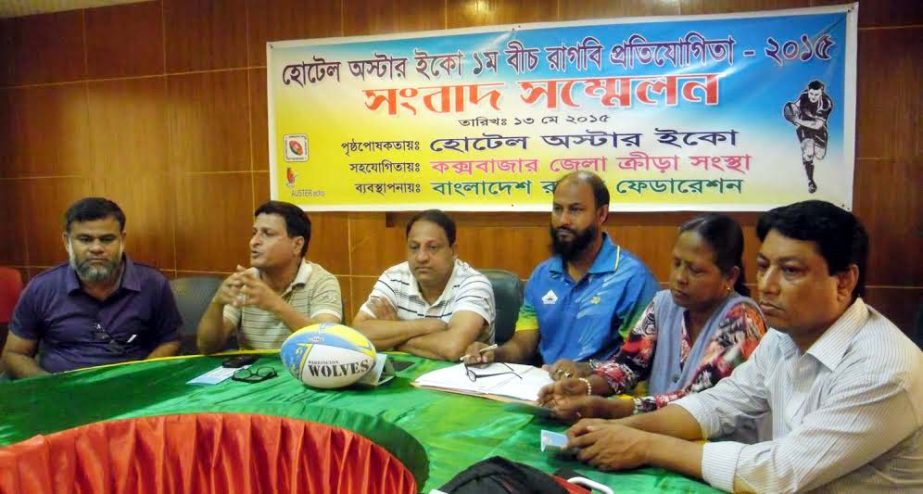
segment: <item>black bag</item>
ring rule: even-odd
[[[565,489],[555,478],[546,473],[524,464],[513,462],[499,456],[495,456],[472,465],[458,474],[439,490],[451,494],[566,494],[570,492],[589,492],[579,487],[574,485],[574,490]]]

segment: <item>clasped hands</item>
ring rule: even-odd
[[[224,305],[231,305],[238,308],[243,307],[255,307],[272,312],[284,301],[281,296],[265,283],[260,277],[257,268],[246,268],[238,265],[235,272],[223,281],[216,294],[214,300]]]

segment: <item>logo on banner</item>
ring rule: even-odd
[[[290,189],[294,189],[295,182],[298,176],[289,166],[286,170],[286,179],[287,181],[286,186]]]
[[[285,155],[285,161],[290,162],[303,162],[308,160],[308,140],[306,135],[302,134],[288,134],[283,136]]]

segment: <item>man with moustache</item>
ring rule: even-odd
[[[250,269],[238,266],[236,272],[223,281],[197,328],[197,344],[200,351],[206,354],[222,350],[231,334],[236,332],[240,349],[278,349],[291,333],[312,324],[324,322],[340,323],[342,316],[342,302],[339,284],[334,276],[319,265],[304,259],[311,238],[311,223],[305,212],[293,204],[280,201],[270,201],[256,208],[250,244]]]
[[[712,388],[683,398],[659,410],[614,421],[583,420],[569,430],[569,446],[578,450],[578,458],[604,470],[632,469],[646,464],[677,471],[729,492],[923,492],[923,352],[890,321],[862,301],[869,243],[866,231],[855,216],[826,201],[806,201],[768,211],[758,222],[757,233],[762,243],[757,261],[760,306],[771,327],[748,361]],[[766,412],[772,414],[772,438],[752,445],[723,440],[703,444],[699,439],[724,436],[735,431],[739,418]]]
[[[602,228],[609,212],[609,192],[600,176],[587,171],[577,171],[564,176],[555,184],[550,233],[554,255],[536,268],[527,283],[524,298],[513,337],[494,351],[480,351],[487,345],[479,342],[473,343],[466,351],[467,363],[485,363],[493,361],[532,362],[537,355],[544,362],[550,364],[561,359],[577,361],[606,360],[615,353],[658,289],[657,283],[645,265],[631,253],[612,242]]]
[[[416,214],[409,221],[405,229],[406,245],[406,261],[387,269],[376,282],[367,301],[360,308],[353,320],[353,326],[367,336],[379,351],[397,350],[432,359],[458,361],[468,346],[475,341],[492,344],[494,340],[495,303],[492,285],[486,277],[457,257],[456,226],[454,220],[441,210],[431,209]]]
[[[179,349],[179,331],[182,321],[167,279],[154,268],[132,261],[124,252],[126,218],[116,203],[105,198],[91,197],[77,201],[65,212],[63,240],[70,261],[39,274],[30,281],[16,306],[10,326],[10,333],[3,352],[3,360],[9,374],[16,378],[52,373],[105,364],[175,355]],[[41,344],[40,357],[35,358]]]

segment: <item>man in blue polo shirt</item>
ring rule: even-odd
[[[125,215],[116,203],[106,199],[90,197],[77,201],[66,211],[63,239],[70,261],[40,274],[30,281],[16,307],[10,325],[10,334],[3,351],[3,361],[9,374],[15,377],[26,377],[104,364],[175,355],[179,348],[179,329],[182,322],[167,280],[157,269],[131,261],[123,252],[125,236]]]
[[[609,194],[603,179],[587,170],[564,175],[555,185],[551,227],[551,237],[554,256],[540,264],[533,272],[526,285],[524,302],[521,308],[513,338],[494,351],[479,352],[487,345],[475,342],[465,351],[469,363],[497,361],[528,362],[533,360],[537,350],[543,362],[550,364],[561,359],[579,361],[607,359],[615,353],[658,289],[658,285],[646,266],[631,253],[614,244],[602,228],[608,214]]]

